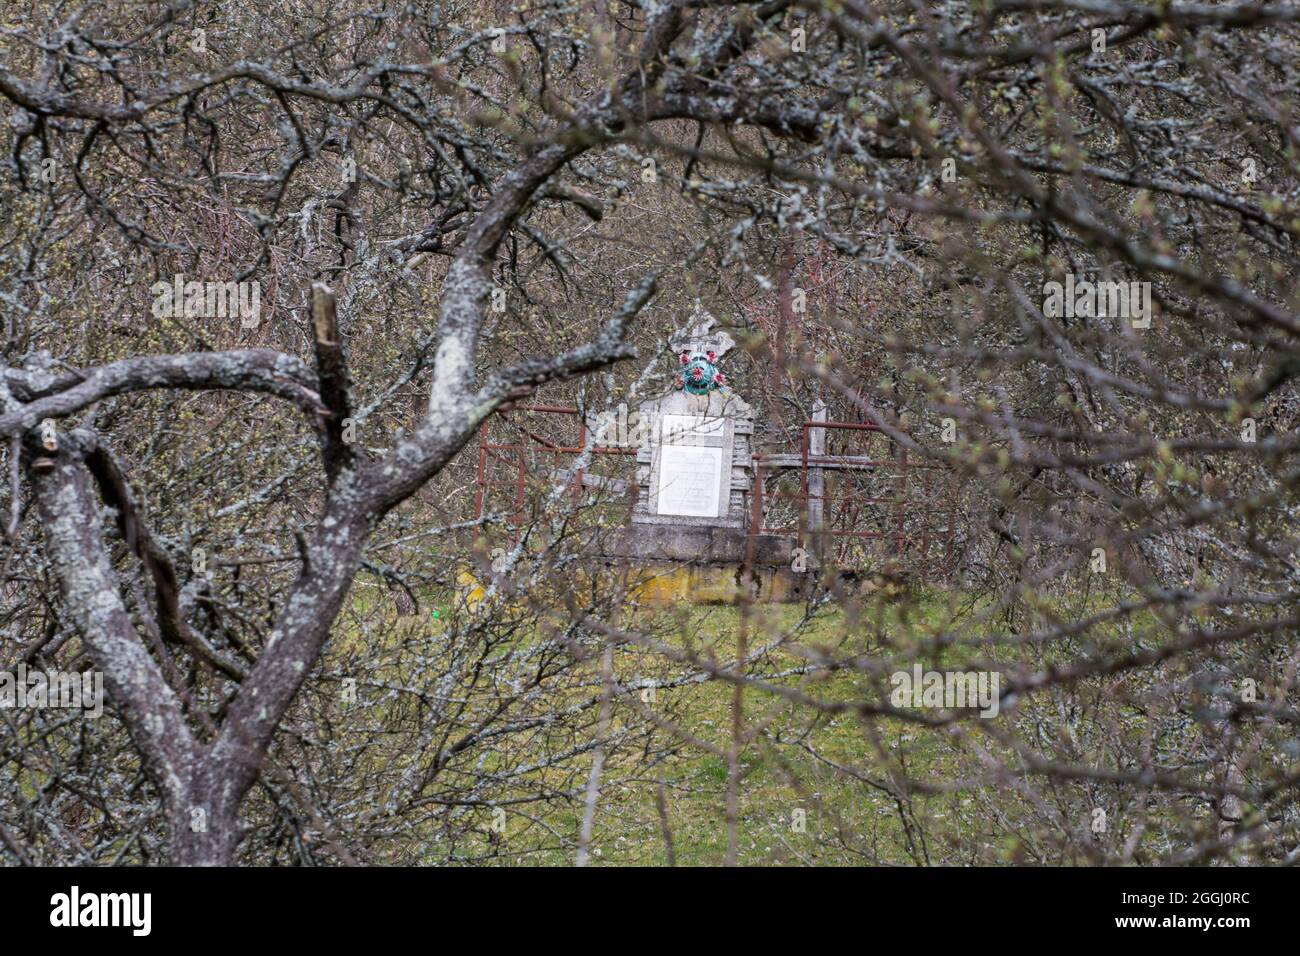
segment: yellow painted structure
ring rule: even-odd
[[[684,601],[699,604],[734,604],[743,593],[743,573],[740,566],[695,565],[671,563],[643,566],[634,590],[639,599],[648,603],[675,603]],[[762,567],[753,569],[753,581],[757,586],[757,600],[761,602],[784,602],[800,600],[798,589],[799,578],[784,569]]]
[[[695,604],[734,604],[742,594],[743,569],[737,565],[699,565],[671,562],[643,564],[636,569],[629,582],[629,589],[636,599],[647,604],[669,604],[685,602]],[[802,577],[782,568],[759,567],[753,570],[753,581],[757,588],[756,600],[763,603],[795,602],[801,600],[799,585]],[[467,567],[457,571],[457,589],[464,606],[472,612],[482,604],[488,589]],[[613,575],[617,570],[611,567],[608,572]]]

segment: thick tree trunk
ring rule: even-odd
[[[218,821],[206,820],[202,829],[191,814],[184,814],[173,822],[171,828],[170,864],[182,866],[230,866],[235,864],[235,853],[240,840],[239,822],[237,818]]]

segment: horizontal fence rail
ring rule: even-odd
[[[796,455],[778,453],[755,455],[754,489],[751,495],[750,532],[794,536],[801,547],[842,568],[887,563],[913,571],[946,577],[951,574],[954,558],[952,545],[956,530],[956,490],[951,469],[937,463],[909,460],[908,450],[875,424],[814,419],[802,422],[800,452]],[[836,431],[873,434],[883,439],[882,455],[825,454],[825,433]],[[848,546],[850,540],[883,543],[874,547]],[[791,474],[798,476],[797,487],[787,491]]]

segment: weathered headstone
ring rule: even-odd
[[[639,413],[648,424],[638,456],[640,493],[632,521],[643,524],[745,528],[747,517],[744,498],[751,481],[752,408],[726,386],[725,377],[717,370],[716,363],[735,343],[723,332],[710,332],[711,323],[705,323],[672,345],[679,354],[681,369],[675,389],[663,397],[643,404]]]
[[[797,592],[798,585],[790,571],[792,544],[790,537],[753,533],[747,499],[753,484],[754,409],[730,389],[716,365],[735,344],[725,332],[714,332],[710,320],[670,343],[678,356],[679,373],[674,388],[660,398],[643,403],[637,411],[644,426],[638,453],[638,496],[629,533],[619,540],[620,559],[634,559],[646,577],[638,593],[648,601],[732,601],[745,589],[783,598]]]

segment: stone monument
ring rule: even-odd
[[[711,332],[712,322],[706,322],[672,343],[681,367],[675,390],[640,407],[641,420],[647,424],[638,454],[638,499],[633,512],[633,524],[705,528],[744,529],[747,525],[746,497],[752,478],[751,442],[754,410],[727,386],[725,377],[717,368],[717,363],[735,344],[725,332]]]
[[[751,534],[749,498],[754,478],[752,451],[755,411],[731,389],[717,365],[735,343],[709,319],[669,342],[677,356],[678,372],[673,390],[641,405],[638,411],[643,426],[637,458],[638,492],[629,533],[622,545],[623,556],[638,558],[648,577],[642,595],[656,600],[734,601],[746,579],[751,590],[766,592],[768,596],[792,594],[797,587],[789,573],[791,540],[768,534]],[[747,580],[742,572],[747,564],[751,572]]]

